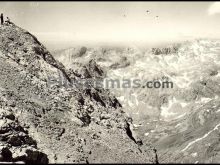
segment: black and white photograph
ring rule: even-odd
[[[220,1],[54,1],[0,1],[0,164],[105,164],[164,164],[168,163],[187,164],[204,164],[220,163]]]

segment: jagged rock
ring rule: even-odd
[[[1,144],[0,151],[0,161],[7,162],[19,162],[21,161],[27,163],[31,163],[29,162],[36,163],[41,163],[45,164],[49,162],[48,161],[47,155],[37,150],[37,146],[36,141],[29,137],[28,132],[23,129],[15,119],[15,117],[12,113],[8,113],[10,114],[9,121],[8,119],[8,115],[6,111],[5,110],[6,113],[5,118],[2,118],[0,128],[0,140]],[[26,152],[22,152],[19,150],[26,150]],[[1,112],[4,113],[3,109]],[[13,120],[10,119],[12,118]]]

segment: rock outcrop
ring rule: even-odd
[[[8,110],[6,110],[0,109],[0,138],[1,142],[0,151],[0,161],[7,162],[16,162],[31,163],[46,164],[48,163],[48,159],[46,154],[38,150],[36,141],[28,135],[28,129],[21,126],[20,126],[18,121],[14,114]]]

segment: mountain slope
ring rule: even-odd
[[[35,148],[39,150],[39,154],[44,154],[44,163],[47,163],[47,157],[50,163],[58,162],[59,163],[114,163],[155,163],[155,154],[149,145],[139,145],[130,127],[132,124],[121,108],[119,103],[115,97],[110,94],[110,92],[103,89],[81,89],[74,87],[67,87],[62,85],[58,82],[50,83],[51,79],[57,80],[62,79],[62,81],[70,83],[75,79],[81,79],[67,71],[63,65],[55,60],[51,54],[46,49],[33,35],[13,24],[4,24],[0,29],[0,78],[2,81],[0,83],[0,108],[6,113],[11,112],[16,118],[16,123],[27,130],[28,135],[36,142]],[[6,140],[0,138],[0,144],[6,146],[8,150],[14,154],[13,146]],[[16,161],[15,156],[10,159],[0,159],[0,161]],[[21,160],[28,163],[29,158]],[[4,156],[2,147],[0,153]],[[22,148],[23,143],[17,147]],[[93,67],[94,63],[88,66]],[[2,124],[1,130],[4,128]],[[0,130],[1,137],[3,136]],[[39,157],[40,161],[43,158]]]

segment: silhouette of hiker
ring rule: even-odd
[[[2,12],[0,18],[1,16],[1,25],[3,25],[4,21],[3,13]]]

